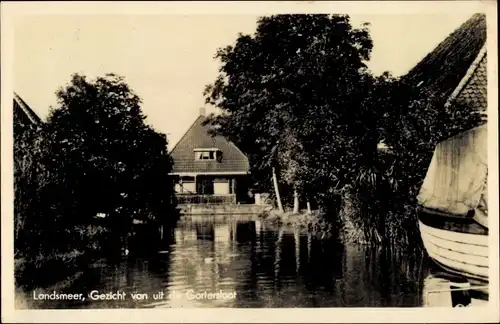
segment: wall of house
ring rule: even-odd
[[[179,182],[175,182],[175,192],[179,195],[185,194],[208,195],[236,195],[236,201],[240,203],[253,203],[253,198],[249,195],[248,178],[249,177],[241,175],[228,176],[224,175],[199,175],[195,177],[182,177]]]

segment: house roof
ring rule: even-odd
[[[248,159],[235,144],[229,141],[224,137],[219,135],[213,136],[209,133],[209,125],[204,125],[205,116],[199,116],[176,145],[171,152],[174,163],[172,171],[173,174],[186,173],[219,173],[223,174],[234,173],[244,173],[249,172],[249,164]],[[222,161],[195,160],[194,149],[211,149],[216,148],[222,151]]]
[[[479,13],[474,15],[460,26],[445,39],[431,52],[427,55],[412,69],[405,76],[401,78],[409,83],[413,83],[437,95],[450,96],[460,83],[469,70],[471,66],[475,61],[486,43],[486,15]],[[483,82],[481,78],[478,82]]]
[[[17,116],[17,118],[22,118],[22,120],[14,120],[22,123],[24,123],[23,124],[27,122],[33,124],[40,124],[41,120],[38,116],[26,103],[18,94],[14,93],[13,99],[14,109],[16,114],[14,116],[18,115]]]
[[[17,112],[21,113],[20,118],[27,120],[33,124],[40,124],[42,120],[38,116],[18,94],[14,92],[14,109]]]
[[[480,111],[485,112],[487,111],[487,62],[486,45],[484,45],[477,57],[470,67],[466,74],[457,87],[451,95],[446,104],[450,105],[455,102],[471,107],[473,107]]]

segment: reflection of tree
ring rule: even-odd
[[[406,255],[395,250],[371,249],[343,245],[325,240],[319,240],[311,235],[303,234],[297,229],[273,227],[258,222],[233,219],[219,223],[207,219],[181,222],[175,231],[175,238],[168,239],[175,245],[166,248],[167,252],[145,260],[136,260],[126,264],[122,262],[99,267],[92,276],[87,275],[75,289],[123,290],[130,292],[135,290],[152,294],[162,289],[167,293],[175,290],[182,293],[187,289],[214,291],[237,291],[238,299],[231,301],[195,301],[178,300],[175,306],[194,307],[203,306],[218,307],[295,307],[376,306],[411,306],[420,304],[419,282],[426,270],[420,268],[420,255]],[[147,304],[127,301],[120,306],[134,307]]]
[[[297,228],[295,228],[294,230],[294,234],[295,252],[296,272],[296,275],[299,276],[300,270],[300,230]]]
[[[280,279],[281,261],[282,243],[284,231],[282,227],[281,226],[278,233],[278,237],[275,243],[276,245],[275,251],[274,266],[274,271],[275,287],[279,287]]]
[[[261,229],[257,230],[257,225],[255,221],[233,220],[230,227],[230,235],[232,239],[231,246],[234,257],[231,262],[231,270],[236,273],[235,288],[239,296],[236,301],[236,307],[261,307],[260,296],[258,292],[258,268],[259,258],[257,248],[258,242],[257,233]]]
[[[253,221],[244,222],[238,221],[240,222],[236,222],[236,234],[235,232],[236,240],[237,242],[242,244],[243,243],[248,243],[246,242],[252,243],[255,241],[256,237],[256,229],[255,222]]]
[[[420,305],[419,296],[421,273],[420,265],[421,255],[406,254],[396,249],[390,248],[348,247],[346,252],[348,253],[345,271],[348,275],[342,280],[340,284],[342,300],[345,306],[370,307],[399,307]]]
[[[341,244],[335,243],[328,240],[318,240],[310,237],[306,240],[304,249],[308,251],[306,257],[308,262],[305,262],[302,271],[302,275],[304,279],[307,289],[311,291],[320,291],[331,294],[336,290],[336,281],[343,278],[343,266],[345,259],[344,246]]]

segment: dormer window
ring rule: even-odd
[[[194,149],[195,156],[195,160],[201,161],[202,160],[210,161],[211,160],[215,160],[220,161],[222,157],[222,152],[217,148],[196,148],[198,149]]]
[[[200,160],[214,160],[215,158],[215,152],[213,151],[201,151],[197,152],[197,159]]]

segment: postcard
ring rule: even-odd
[[[2,322],[24,322],[494,322],[499,319],[498,272],[498,176],[496,2],[490,1],[178,2],[3,2],[2,10]]]

